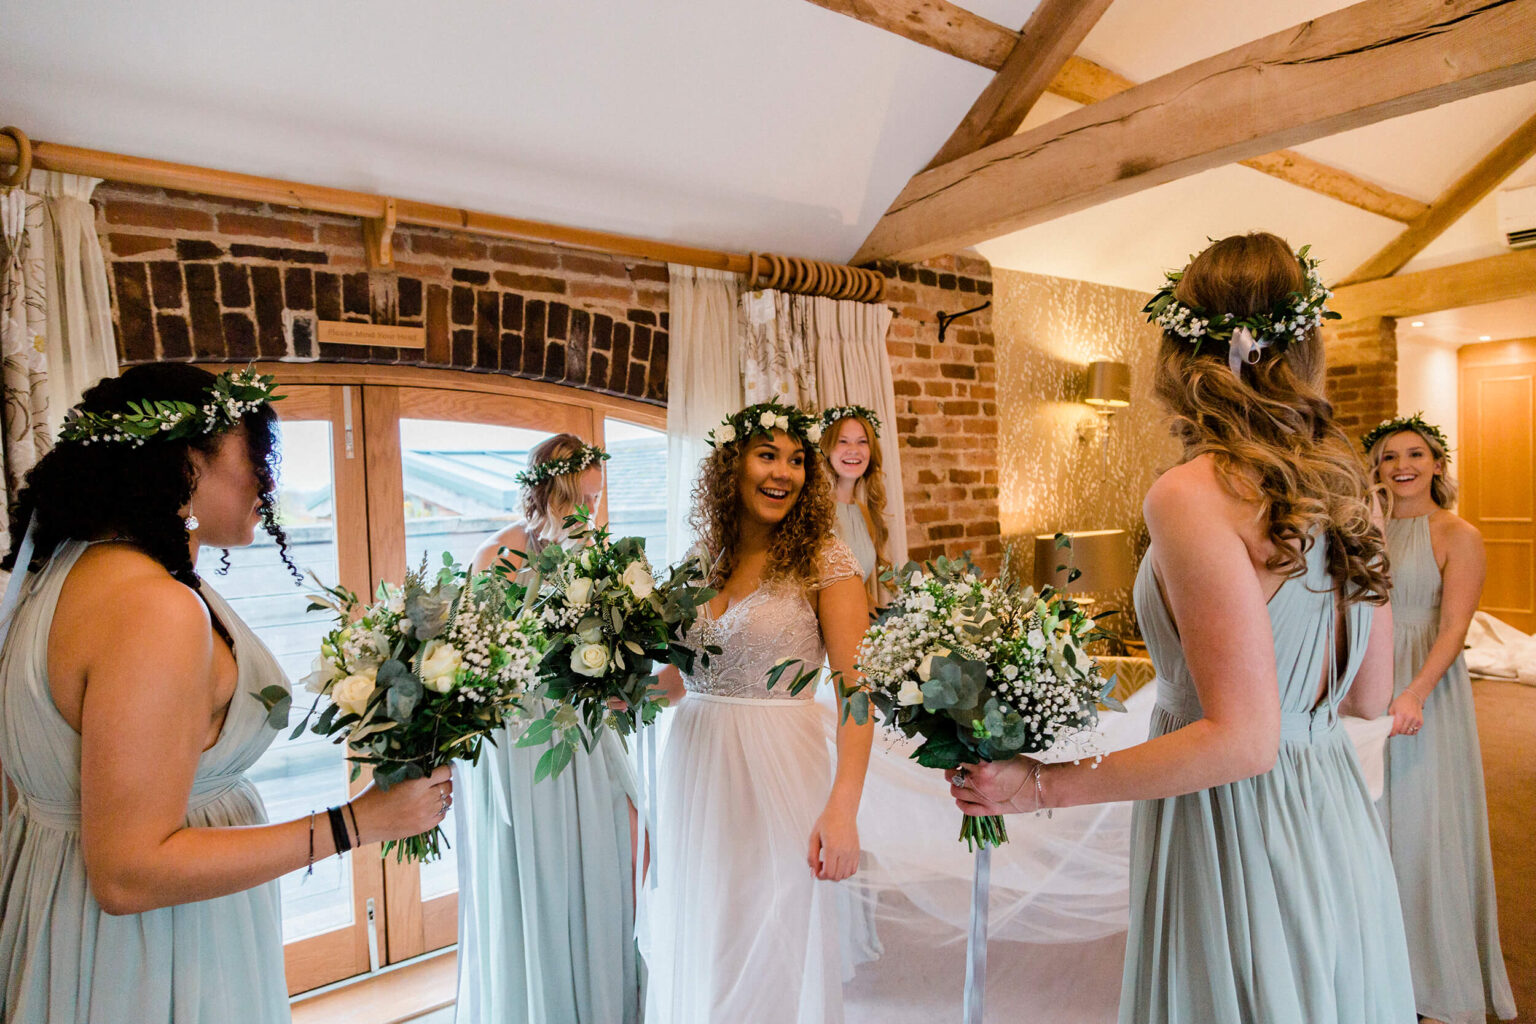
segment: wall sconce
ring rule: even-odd
[[[1101,360],[1092,362],[1087,369],[1087,387],[1083,402],[1093,408],[1096,415],[1079,422],[1078,433],[1080,441],[1087,443],[1097,439],[1106,444],[1112,416],[1117,410],[1130,405],[1130,367],[1125,363]]]

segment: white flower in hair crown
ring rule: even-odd
[[[820,419],[821,426],[824,430],[844,419],[858,417],[868,422],[877,437],[882,429],[882,422],[872,409],[859,405],[845,405],[833,407],[823,410]]]
[[[218,374],[200,404],[174,400],[141,400],[127,402],[125,410],[117,412],[92,412],[76,407],[66,417],[59,434],[59,441],[84,444],[118,443],[137,448],[152,440],[178,440],[209,435],[236,426],[244,415],[266,404],[281,400],[283,396],[275,394],[276,377],[259,374],[252,368]]]
[[[1401,416],[1383,421],[1366,433],[1362,439],[1362,448],[1368,456],[1376,444],[1383,438],[1402,431],[1414,431],[1427,438],[1433,439],[1444,453],[1444,461],[1448,464],[1450,460],[1450,446],[1447,437],[1439,427],[1426,421],[1423,417],[1423,412],[1419,411],[1409,416]]]
[[[706,443],[713,447],[747,441],[754,435],[771,436],[775,430],[781,431],[807,445],[814,445],[819,442],[823,432],[822,421],[797,407],[783,404],[774,399],[768,402],[751,405],[729,417],[706,436]]]
[[[525,488],[531,488],[544,481],[563,475],[580,473],[591,466],[607,460],[612,457],[602,447],[594,445],[584,445],[568,457],[548,460],[517,474],[514,480]]]
[[[1184,303],[1173,294],[1187,269],[1167,272],[1165,286],[1156,293],[1141,311],[1166,332],[1194,343],[1196,354],[1207,339],[1228,345],[1228,363],[1234,374],[1239,374],[1242,365],[1256,363],[1266,348],[1284,351],[1293,341],[1301,339],[1328,319],[1339,319],[1341,314],[1325,309],[1325,303],[1332,293],[1322,282],[1317,271],[1319,260],[1309,256],[1310,246],[1303,246],[1295,255],[1305,274],[1302,290],[1290,292],[1281,303],[1272,309],[1241,318],[1229,313],[1213,313]]]

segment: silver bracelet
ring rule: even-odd
[[[1044,807],[1043,785],[1041,781],[1041,776],[1045,763],[1037,761],[1032,767],[1031,772],[1037,796],[1037,805],[1035,811],[1036,815],[1044,809],[1048,818],[1053,817],[1052,809]]]

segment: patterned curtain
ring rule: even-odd
[[[743,294],[740,304],[738,332],[742,340],[742,373],[746,404],[756,404],[774,399],[811,410],[818,410],[816,337],[813,325],[815,298],[808,296],[776,291],[756,291]]]
[[[65,413],[85,389],[104,376],[116,375],[118,367],[104,257],[94,227],[94,211],[89,201],[98,179],[34,170],[26,190],[15,188],[0,194],[0,388],[4,388],[0,416],[0,483],[8,509],[30,469],[51,446],[53,436]],[[10,549],[8,515],[0,518],[0,549]]]

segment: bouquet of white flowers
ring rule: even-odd
[[[524,589],[494,571],[469,575],[445,553],[442,568],[432,577],[425,566],[407,573],[403,585],[380,584],[373,604],[363,608],[357,595],[338,585],[312,596],[309,610],[334,612],[339,622],[325,637],[305,687],[320,696],[291,735],[296,738],[306,728],[348,744],[355,779],[362,765],[371,765],[374,780],[382,789],[406,779],[423,777],[454,760],[478,761],[484,739],[520,710],[521,699],[536,686],[545,638],[535,617],[523,613]],[[430,860],[440,855],[441,829],[383,845],[385,854],[395,847],[397,859]],[[287,722],[288,706],[274,687],[256,696],[268,704],[275,721]]]
[[[607,530],[591,526],[590,512],[583,508],[565,521],[574,544],[545,546],[530,562],[537,573],[537,595],[531,607],[547,637],[539,695],[556,702],[543,717],[532,722],[518,746],[550,745],[535,768],[535,781],[558,774],[569,764],[578,741],[591,750],[605,726],[624,737],[651,723],[665,702],[649,693],[657,683],[652,664],[660,660],[691,673],[697,652],[680,642],[715,591],[703,586],[704,569],[693,557],[672,568],[664,580],[655,580],[640,537],[611,540]],[[615,712],[610,703],[622,702],[629,713]]]
[[[885,724],[924,741],[912,755],[923,766],[943,769],[1043,752],[1059,740],[1086,733],[1096,725],[1099,705],[1122,709],[1109,695],[1114,679],[1105,680],[1085,645],[1106,635],[1079,605],[1052,587],[1040,591],[982,577],[968,557],[958,561],[941,558],[923,567],[912,563],[888,577],[894,598],[865,636],[858,653],[858,667]],[[966,817],[960,835],[968,845],[996,846],[1008,840],[1001,817]],[[1066,537],[1058,537],[1058,547],[1068,546]]]

